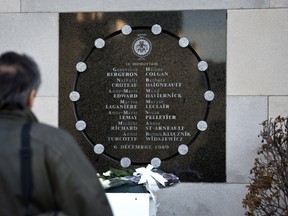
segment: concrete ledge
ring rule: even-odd
[[[288,7],[288,0],[270,0],[270,7],[273,8],[274,7],[275,8]]]
[[[112,209],[113,213],[114,216],[143,216],[156,215],[154,214],[150,214],[150,208],[154,208],[155,210],[155,206],[150,206],[154,204],[155,203],[151,202],[151,198],[149,193],[106,193],[109,202]]]
[[[84,0],[74,1],[72,5],[70,0],[64,0],[60,1],[54,0],[49,1],[45,0],[22,0],[22,12],[56,12],[91,11],[137,11],[166,10],[185,10],[208,9],[229,9],[252,8],[269,8],[269,0],[244,0],[240,1],[222,0],[168,0],[159,0],[155,1],[147,0],[117,0],[119,1],[111,0],[92,0]]]
[[[288,106],[287,108],[288,100],[288,96],[270,96],[269,99],[269,118],[274,118],[274,119],[279,115],[284,117],[288,116]]]
[[[5,12],[20,12],[21,8],[20,4],[20,0],[0,0],[0,13]]]
[[[229,184],[225,183],[221,184],[201,183],[180,183],[175,186],[163,189],[157,192],[157,202],[160,204],[157,212],[157,216],[178,215],[188,216],[192,215],[199,216],[218,216],[244,215],[245,210],[242,206],[242,201],[247,191],[245,184]]]

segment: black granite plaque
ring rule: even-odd
[[[195,181],[218,182],[225,181],[225,87],[226,79],[225,75],[226,37],[226,11],[187,11],[183,12],[160,12],[86,13],[60,14],[60,99],[59,118],[60,126],[70,131],[76,138],[99,172],[103,172],[111,168],[133,168],[150,164],[167,172],[171,172],[179,176],[181,181]]]

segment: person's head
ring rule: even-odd
[[[40,74],[38,67],[35,61],[30,57],[26,55],[21,55],[14,52],[8,52],[0,55],[0,110],[7,109],[12,110],[16,109],[20,109],[31,108],[35,94],[39,86],[41,81]]]

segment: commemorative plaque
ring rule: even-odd
[[[110,168],[133,168],[150,164],[167,172],[172,172],[180,177],[181,181],[213,181],[218,182],[225,181],[225,55],[226,27],[225,11],[192,11],[186,12],[90,13],[60,14],[60,126],[68,130],[73,134],[98,171],[106,171]],[[218,52],[217,57],[203,51],[204,43],[220,42],[224,48],[224,53],[210,47],[211,52]],[[204,36],[213,30],[216,38],[206,37],[213,41],[206,42]],[[189,17],[198,20],[189,24]],[[221,29],[211,26],[215,22]],[[183,28],[183,22],[187,22],[188,27]]]

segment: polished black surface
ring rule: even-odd
[[[225,167],[225,133],[226,75],[226,11],[186,11],[182,12],[168,12],[76,13],[60,14],[60,75],[59,125],[73,134],[98,171],[103,172],[111,168],[121,168],[120,162],[122,158],[128,158],[132,162],[130,168],[145,166],[153,159],[161,163],[160,169],[176,174],[183,181],[222,182],[226,180]],[[80,99],[74,103],[69,99],[69,95],[73,90],[80,93]],[[75,127],[75,123],[82,119],[86,124],[85,130],[79,132]],[[77,72],[75,67],[78,62],[84,62],[88,68],[83,72]],[[197,64],[202,60],[208,62],[208,69],[204,71],[199,71]],[[102,38],[106,45],[102,48],[96,48],[94,43],[97,38]],[[204,93],[208,91],[212,91],[216,97],[211,101],[205,100]],[[189,46],[183,47],[179,46],[179,39],[186,37],[189,41]],[[97,143],[105,149],[103,153],[97,155],[93,149]],[[162,27],[161,34],[155,34],[150,29],[156,24]],[[201,131],[197,126],[200,120],[207,123],[207,130]],[[128,27],[120,31],[124,25],[130,26],[131,34]],[[179,146],[184,146],[184,150],[178,150]],[[188,152],[184,151],[188,146]]]

